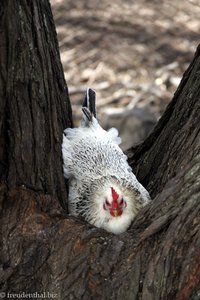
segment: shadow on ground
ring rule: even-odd
[[[197,1],[185,1],[178,0],[173,2],[169,0],[163,1],[143,1],[118,0],[113,3],[106,0],[101,1],[91,0],[86,1],[58,0],[52,0],[51,2],[58,35],[62,62],[73,106],[75,122],[80,118],[80,106],[85,90],[89,86],[97,90],[99,117],[104,127],[117,126],[124,141],[123,146],[125,148],[144,139],[164,110],[174,93],[186,68],[192,59],[199,40],[199,33],[200,25],[199,21],[200,9]],[[131,133],[128,128],[132,128]]]

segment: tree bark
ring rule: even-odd
[[[193,60],[185,73],[181,82],[173,98],[162,117],[153,131],[144,143],[133,149],[128,150],[129,162],[137,175],[137,176],[150,191],[153,197],[163,190],[163,188],[168,181],[173,178],[183,169],[185,165],[190,164],[191,160],[199,154],[199,130],[200,112],[199,89],[200,51],[200,45],[196,52]]]
[[[82,220],[65,215],[59,204],[58,199],[63,203],[66,199],[66,191],[62,171],[61,146],[63,128],[71,125],[71,110],[59,56],[55,30],[48,1],[14,1],[8,0],[1,3],[0,45],[1,67],[0,137],[1,184],[0,188],[1,226],[2,227],[0,277],[2,296],[9,298],[11,294],[48,292],[53,299],[141,299],[145,300],[170,299],[199,299],[200,295],[200,128],[199,116],[200,112],[200,48],[198,48],[193,61],[186,72],[172,101],[152,133],[142,145],[128,151],[130,163],[140,179],[149,190],[154,200],[140,211],[127,233],[117,236],[87,224]]]
[[[71,126],[71,111],[66,84],[64,78],[61,64],[53,19],[48,1],[21,1],[3,0],[1,3],[1,34],[0,38],[1,42],[0,64],[1,72],[0,82],[1,90],[0,117],[1,143],[0,159],[1,163],[0,176],[1,179],[6,179],[9,186],[23,185],[37,191],[42,191],[59,198],[62,202],[66,201],[66,191],[62,173],[61,144],[62,136],[62,132],[64,128]]]

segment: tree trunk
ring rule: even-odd
[[[61,145],[63,128],[71,125],[71,110],[59,56],[55,30],[48,1],[42,0],[28,1],[17,1],[5,0],[1,2],[0,45],[1,69],[0,84],[1,99],[0,106],[0,164],[1,179],[0,192],[2,237],[1,242],[1,271],[0,275],[1,289],[0,297],[14,298],[13,294],[26,295],[25,299],[31,299],[44,296],[51,299],[141,299],[145,300],[170,299],[199,299],[200,295],[200,126],[199,118],[200,112],[200,49],[198,48],[193,61],[187,71],[172,101],[152,133],[142,145],[128,151],[130,163],[140,179],[149,190],[154,200],[140,211],[127,233],[117,236],[94,227],[77,218],[66,216],[60,207],[58,200],[63,204],[66,200],[66,190],[62,172]]]
[[[200,144],[199,142],[200,104],[199,96],[200,98],[200,78],[199,74],[200,66],[200,47],[199,45],[193,60],[185,73],[183,78],[172,100],[168,106],[165,112],[152,133],[145,141],[145,142],[134,149],[128,150],[129,162],[137,176],[151,192],[152,196],[156,196],[158,192],[162,191],[166,183],[173,178],[187,165],[191,163],[192,159],[198,156]]]
[[[62,202],[66,201],[66,189],[64,183],[62,172],[61,148],[62,132],[64,128],[71,125],[71,111],[66,84],[64,78],[58,49],[58,45],[51,10],[48,1],[22,1],[2,0],[0,13],[1,17],[1,34],[0,38],[1,44],[1,58],[0,62],[1,74],[0,80],[1,92],[0,114],[1,144],[0,158],[1,164],[0,175],[1,179],[6,179],[9,186],[23,185],[37,191],[42,191],[59,198]]]

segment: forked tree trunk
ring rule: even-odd
[[[54,25],[48,1],[42,0],[29,1],[25,0],[19,1],[3,0],[0,9],[0,85],[0,143],[1,179],[0,192],[2,237],[1,242],[1,271],[0,276],[2,296],[9,298],[11,294],[29,293],[28,299],[31,293],[40,293],[45,292],[54,299],[141,299],[145,300],[170,299],[199,299],[200,295],[200,102],[200,49],[198,48],[193,61],[187,71],[172,101],[153,132],[142,145],[129,151],[130,163],[140,179],[149,190],[154,200],[139,213],[128,232],[117,236],[91,226],[81,220],[65,216],[58,200],[63,204],[68,199],[62,173],[61,145],[63,128],[71,125],[71,111],[59,56]]]

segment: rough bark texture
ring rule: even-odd
[[[8,186],[23,185],[35,190],[47,192],[56,197],[58,196],[63,203],[66,198],[66,191],[62,174],[61,147],[62,132],[64,127],[71,126],[71,112],[66,84],[64,78],[58,50],[58,43],[56,38],[55,27],[48,1],[30,1],[24,0],[20,1],[2,0],[0,8],[0,68],[1,72],[0,81],[0,95],[1,99],[0,106],[0,128],[1,132],[0,155],[1,166],[0,171],[0,179],[7,179]]]
[[[200,68],[200,48],[199,46],[194,57],[194,58],[186,72],[172,100],[168,106],[164,114],[153,131],[143,144],[134,149],[130,149],[128,152],[130,165],[132,166],[137,176],[148,188],[151,192],[152,196],[154,196],[160,191],[161,191],[167,182],[182,170],[185,165],[190,164],[191,160],[199,154],[199,146],[200,128],[199,124],[200,118],[200,82],[199,84],[200,78],[199,74]]]
[[[137,172],[140,179],[149,189],[155,199],[139,213],[128,232],[115,236],[87,224],[81,220],[64,216],[57,199],[65,197],[60,148],[63,126],[71,124],[70,118],[71,114],[60,64],[55,33],[49,6],[47,1],[3,1],[4,10],[1,9],[0,51],[1,59],[1,100],[0,104],[1,114],[1,175],[5,182],[0,184],[1,222],[2,236],[0,274],[1,290],[7,297],[9,293],[33,293],[50,292],[57,299],[141,299],[145,300],[176,299],[199,299],[200,295],[200,129],[199,117],[200,113],[200,49],[198,48],[194,59],[186,73],[170,105],[149,138],[140,147],[129,151],[130,162]],[[68,116],[68,123],[63,119]]]

